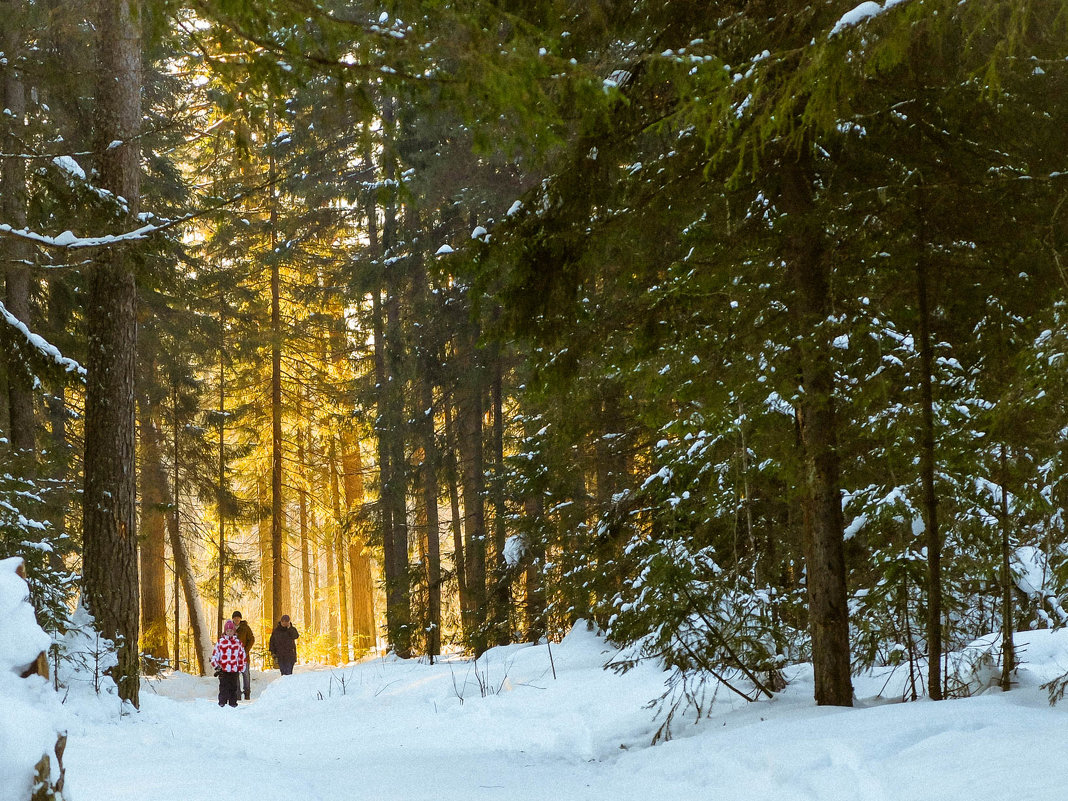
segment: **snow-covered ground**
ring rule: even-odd
[[[748,704],[721,692],[710,718],[677,724],[674,740],[649,745],[658,724],[646,703],[662,693],[664,674],[649,664],[622,676],[600,669],[607,655],[604,640],[578,629],[552,650],[558,677],[553,678],[546,646],[511,646],[492,650],[475,665],[459,660],[434,664],[377,659],[334,669],[306,667],[283,679],[274,672],[254,675],[254,699],[235,710],[215,705],[215,681],[179,674],[145,685],[141,714],[119,718],[109,705],[70,701],[67,779],[71,801],[295,799],[510,799],[732,799],[902,801],[906,799],[1062,801],[1068,794],[1061,766],[1068,763],[1068,702],[1051,708],[1038,684],[1068,670],[1068,631],[1027,633],[1018,637],[1025,650],[1018,690],[944,702],[890,703],[878,696],[887,675],[855,679],[859,705],[851,710],[814,707],[811,680],[806,669],[795,669],[791,688],[773,700]]]

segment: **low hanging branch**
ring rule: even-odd
[[[68,372],[76,375],[83,383],[86,376],[86,369],[78,362],[63,355],[60,350],[39,335],[30,331],[26,324],[13,315],[1,301],[0,304],[0,315],[6,323],[19,332],[30,347]]]

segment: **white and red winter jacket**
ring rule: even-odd
[[[216,644],[212,653],[211,662],[213,666],[225,672],[240,673],[244,671],[247,664],[247,657],[243,646],[238,638],[233,635],[223,635]]]

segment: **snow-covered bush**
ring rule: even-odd
[[[56,729],[60,714],[58,700],[47,678],[47,669],[39,658],[50,646],[50,638],[36,621],[26,582],[17,572],[22,560],[16,558],[0,559],[0,709],[0,784],[5,798],[18,799],[62,799],[62,738]]]

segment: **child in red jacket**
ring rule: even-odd
[[[236,635],[236,628],[232,620],[227,620],[224,625],[223,635],[216,644],[210,661],[216,669],[216,674],[219,678],[219,706],[237,706],[240,693],[240,677],[247,664],[247,656],[244,648]]]

